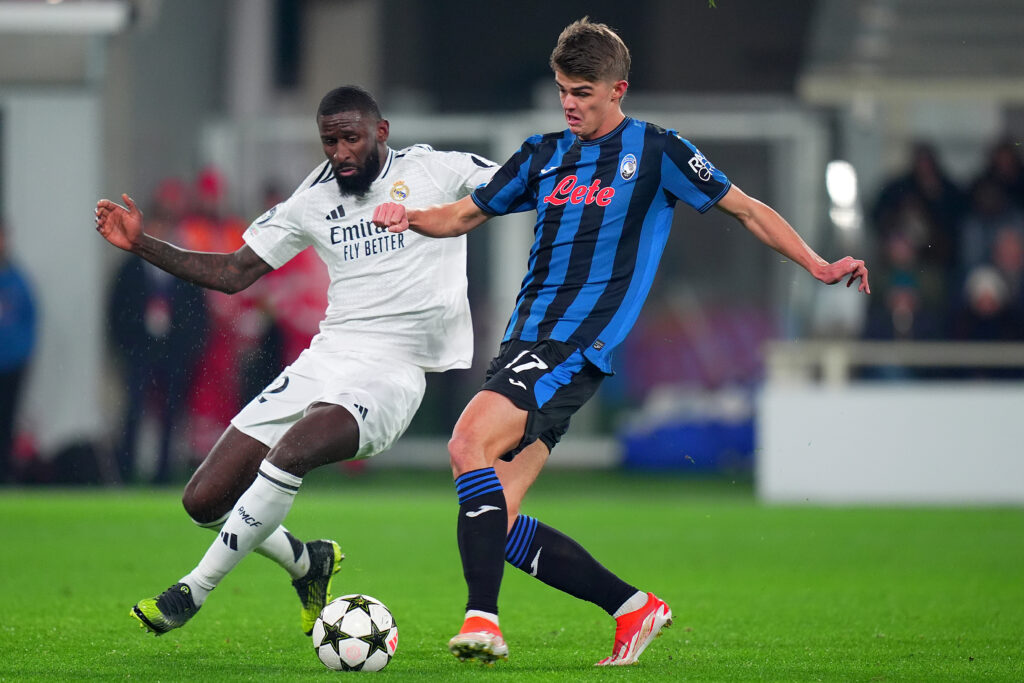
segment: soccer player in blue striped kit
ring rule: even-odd
[[[830,264],[813,251],[775,210],[742,192],[690,142],[653,124],[625,116],[620,105],[626,90],[630,59],[627,47],[611,28],[584,18],[564,29],[550,58],[568,130],[529,138],[486,185],[458,202],[418,210],[385,203],[376,209],[373,221],[398,233],[408,228],[425,235],[444,238],[464,234],[496,215],[535,209],[537,215],[529,265],[497,357],[492,362],[481,390],[470,401],[455,427],[448,448],[459,498],[458,541],[469,596],[464,626],[448,645],[458,658],[489,662],[509,656],[498,622],[498,596],[505,560],[554,587],[602,607],[617,620],[613,652],[597,665],[631,665],[673,617],[670,607],[652,593],[641,591],[614,575],[572,539],[533,518],[518,513],[522,499],[565,430],[573,413],[594,394],[603,378],[612,372],[612,355],[633,326],[652,283],[668,235],[675,206],[679,200],[702,213],[714,206],[734,217],[758,238],[826,284],[860,281],[858,291],[870,293],[865,262],[848,256]]]

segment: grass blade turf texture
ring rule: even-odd
[[[1024,681],[1024,510],[1017,508],[841,508],[804,505],[769,507],[755,503],[749,483],[615,474],[545,472],[526,501],[525,510],[578,539],[613,571],[671,604],[676,624],[647,649],[637,666],[604,670],[592,666],[611,650],[614,622],[600,610],[557,593],[507,566],[501,601],[501,623],[511,656],[491,669],[455,662],[444,645],[461,623],[465,593],[455,541],[455,495],[445,473],[373,471],[352,479],[330,470],[308,476],[287,524],[300,538],[337,538],[349,557],[335,579],[335,594],[363,592],[385,601],[401,626],[398,653],[383,675],[392,680],[576,680],[911,681]],[[0,491],[0,574],[4,589],[0,644],[0,680],[322,680],[329,675],[295,625],[296,597],[286,574],[266,559],[252,554],[218,587],[195,620],[159,639],[144,636],[126,615],[132,603],[173,583],[196,563],[214,536],[193,526],[180,508],[178,489],[25,489]]]

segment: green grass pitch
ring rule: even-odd
[[[454,536],[455,498],[449,478],[443,473],[370,471],[352,479],[332,470],[310,475],[286,524],[301,538],[334,537],[348,554],[335,581],[335,593],[364,592],[385,601],[401,628],[397,656],[381,675],[389,680],[874,681],[1024,681],[1024,510],[1017,508],[842,508],[805,505],[771,507],[756,504],[749,483],[635,475],[546,472],[527,500],[526,511],[575,537],[618,574],[670,602],[676,621],[633,668],[596,669],[591,665],[610,651],[613,622],[599,609],[553,591],[518,570],[507,567],[501,602],[502,627],[510,647],[510,660],[489,668],[455,661],[444,644],[460,625],[465,594]],[[133,602],[167,588],[194,565],[214,536],[190,524],[180,507],[177,489],[0,490],[0,574],[3,596],[0,617],[0,680],[128,680],[151,681],[318,680],[347,675],[324,669],[298,627],[298,602],[284,573],[265,558],[251,555],[222,583],[192,623],[159,639],[142,632],[127,614]]]

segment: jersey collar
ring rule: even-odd
[[[386,159],[382,164],[381,170],[375,181],[381,181],[386,177],[392,166],[396,154],[392,148],[388,147],[388,151]]]
[[[597,139],[584,141],[577,137],[576,140],[581,146],[584,146],[600,144],[621,133],[624,128],[631,120],[630,116],[625,116],[623,120],[611,131],[605,135]]]

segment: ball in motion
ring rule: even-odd
[[[352,594],[337,598],[326,605],[315,622],[312,633],[313,646],[323,664],[332,670],[347,671],[378,671],[384,668],[395,654],[398,640],[398,630],[393,616],[387,607],[373,597],[360,594]]]

